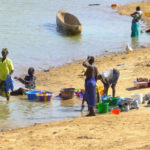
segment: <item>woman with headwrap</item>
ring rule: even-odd
[[[142,10],[141,12],[139,5],[138,7],[137,5],[136,10],[135,12],[131,14],[131,17],[133,17],[132,21],[131,32],[131,37],[133,37],[138,38],[139,34],[139,25],[140,27],[139,22],[140,18],[141,20],[142,14]]]
[[[9,99],[9,90],[11,89],[13,92],[13,83],[11,77],[12,74],[14,70],[14,67],[12,61],[8,58],[7,57],[7,56],[9,52],[7,48],[3,48],[1,53],[2,55],[2,57],[0,59],[0,91],[1,95],[3,92],[5,96],[6,95],[8,101]]]

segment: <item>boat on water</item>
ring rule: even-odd
[[[58,28],[68,33],[74,34],[81,33],[82,29],[82,26],[80,22],[77,17],[71,14],[64,10],[59,10],[61,11],[58,11],[56,19],[56,21]]]

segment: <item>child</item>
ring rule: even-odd
[[[15,77],[13,78],[19,81],[23,84],[24,84],[26,89],[20,88],[19,89],[12,92],[11,91],[11,95],[23,95],[25,91],[31,89],[35,89],[36,85],[35,83],[36,79],[36,77],[34,75],[34,68],[32,67],[31,66],[28,70],[28,75],[26,75],[24,79],[17,77]]]

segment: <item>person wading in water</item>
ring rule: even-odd
[[[8,56],[9,52],[7,48],[3,48],[1,54],[2,52],[2,57],[0,59],[0,92],[4,92],[7,98],[8,101],[9,99],[9,90],[10,88],[13,92],[13,83],[11,77],[11,76],[14,71],[14,67],[12,62],[8,57],[7,59],[7,54]]]
[[[131,35],[131,37],[138,38],[139,34],[139,25],[140,27],[139,22],[140,18],[141,20],[142,14],[142,10],[141,12],[139,5],[138,7],[137,5],[136,10],[135,12],[131,14],[131,17],[133,17],[132,21],[131,32],[132,30]]]

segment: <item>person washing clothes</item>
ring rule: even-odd
[[[36,81],[35,83],[36,79],[36,77],[34,75],[34,68],[32,67],[31,66],[28,70],[28,75],[26,75],[24,79],[23,79],[19,77],[15,77],[13,78],[17,80],[26,86],[24,87],[27,89],[21,88],[20,88],[12,92],[11,91],[11,95],[23,95],[25,91],[33,89],[35,89],[36,85]]]
[[[12,61],[8,58],[7,57],[9,53],[8,49],[7,48],[3,48],[1,52],[2,56],[0,59],[0,93],[2,94],[4,92],[6,96],[7,100],[9,100],[9,90],[13,91],[13,82],[11,78],[11,76],[14,71],[14,67]]]
[[[142,14],[142,10],[141,12],[139,5],[138,7],[137,5],[136,10],[135,12],[131,14],[131,16],[132,18],[133,16],[131,29],[132,33],[131,31],[131,37],[136,37],[136,39],[139,35],[139,25],[140,27],[139,22],[140,18],[141,20]]]
[[[101,80],[102,84],[103,82],[104,88],[103,95],[106,96],[107,96],[109,87],[111,86],[112,88],[112,96],[115,97],[116,90],[115,90],[117,82],[119,78],[120,74],[119,70],[118,70],[114,68],[107,70],[106,71],[101,73],[101,74],[98,75],[97,79]]]
[[[96,83],[98,72],[97,68],[94,64],[94,57],[92,56],[88,56],[86,60],[83,62],[83,66],[87,68],[84,75],[86,76],[85,83],[85,100],[87,101],[89,113],[87,116],[95,116],[94,108],[96,104]]]

